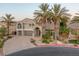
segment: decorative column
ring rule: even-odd
[[[17,31],[18,27],[17,29],[18,23],[16,23],[16,34],[18,37],[18,29]]]
[[[24,36],[24,32],[23,23],[21,23],[22,29],[21,27],[22,35],[23,36]]]
[[[43,34],[42,30],[42,26],[40,29],[41,34],[40,35],[41,39]]]
[[[33,29],[33,32],[32,37],[34,38],[35,33]]]

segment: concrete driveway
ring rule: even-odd
[[[30,42],[31,37],[23,37],[25,36],[22,37],[18,36],[14,36],[14,37],[10,39],[5,42],[3,50],[4,50],[4,53],[5,55],[15,52],[22,50],[31,48],[36,47],[31,43]]]

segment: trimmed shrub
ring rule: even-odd
[[[69,28],[63,27],[61,25],[60,30],[60,34],[65,33],[67,33],[68,35],[69,31]]]

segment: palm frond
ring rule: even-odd
[[[56,13],[57,14],[60,10],[60,6],[62,5],[58,4],[54,4],[53,9],[54,13]]]
[[[49,5],[46,3],[44,3],[39,6],[40,10],[35,10],[34,14],[35,16],[35,21],[41,23],[45,23],[47,21],[48,15],[48,11]]]
[[[47,3],[44,3],[40,5],[39,8],[44,12],[46,12],[49,6]]]
[[[61,15],[59,16],[64,15],[69,15],[65,12],[69,12],[68,11],[65,7],[60,10],[58,15]]]

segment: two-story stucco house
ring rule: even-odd
[[[31,37],[37,36],[41,36],[42,30],[41,32],[42,27],[35,24],[35,22],[31,19],[27,18],[21,21],[18,21],[16,25],[16,32],[17,34],[15,35],[22,36],[33,36]]]
[[[41,25],[36,24],[34,20],[32,19],[27,18],[23,20],[17,22],[16,27],[16,35],[21,36],[28,36],[37,37],[41,37],[43,33],[42,29],[43,29]],[[47,29],[51,29],[53,31],[54,28],[53,23],[49,24],[51,23],[46,23],[45,26],[46,31]]]

